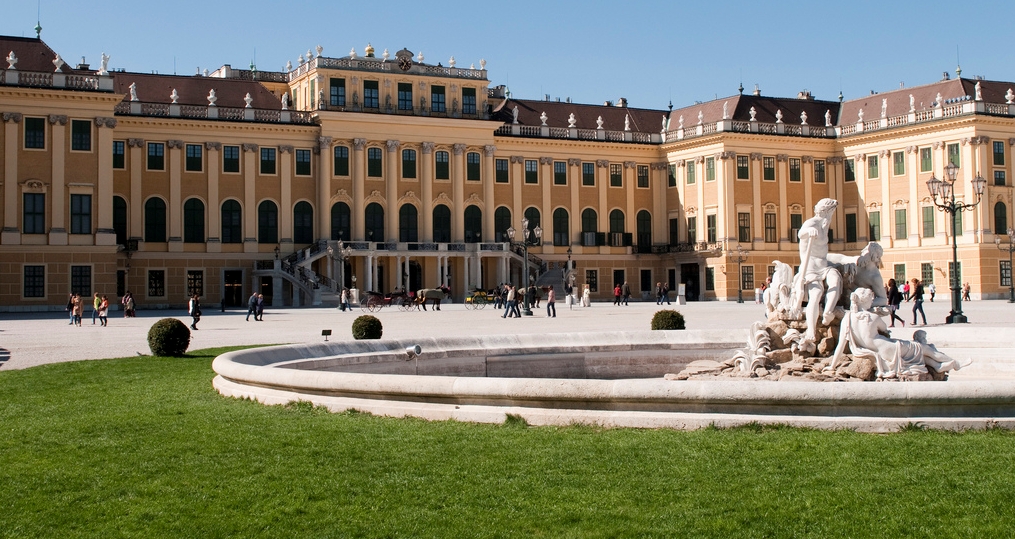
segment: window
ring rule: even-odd
[[[482,241],[482,212],[476,205],[471,205],[465,208],[464,216],[465,242],[470,243]]]
[[[71,120],[71,127],[72,132],[71,149],[74,151],[91,151],[91,122],[86,120]]]
[[[295,205],[293,215],[293,240],[294,244],[309,244],[314,242],[313,217],[313,209],[309,202],[301,201]]]
[[[801,160],[797,158],[789,158],[789,181],[794,182],[801,182]]]
[[[45,298],[45,266],[37,265],[26,265],[23,269],[24,276],[23,283],[23,296],[26,298]]]
[[[775,181],[776,177],[775,165],[775,161],[774,157],[763,157],[763,181]]]
[[[848,243],[855,243],[857,240],[857,214],[853,213],[846,213],[845,218],[846,234],[845,241]]]
[[[993,149],[993,164],[996,166],[1005,166],[1005,150],[1003,141],[993,141],[992,145]]]
[[[582,233],[594,233],[598,231],[598,217],[596,211],[591,208],[586,208],[582,213],[581,217],[582,227]]]
[[[553,213],[552,221],[553,225],[553,246],[570,246],[569,225],[569,215],[567,210],[563,208],[557,208]]]
[[[595,186],[595,164],[591,162],[582,162],[582,186]]]
[[[1002,186],[1006,185],[1006,176],[1004,170],[994,170],[994,186]]]
[[[265,175],[274,175],[276,172],[276,148],[260,148],[260,174]]]
[[[709,182],[715,181],[716,178],[715,173],[715,158],[711,157],[705,158],[706,181]]]
[[[750,178],[749,155],[737,155],[737,180],[749,180]]]
[[[294,151],[295,155],[295,174],[299,176],[309,176],[312,174],[311,161],[311,150],[307,149],[297,149]]]
[[[260,203],[258,207],[258,243],[273,244],[278,243],[278,210],[276,204],[268,199]]]
[[[80,295],[84,298],[92,295],[92,281],[91,276],[92,270],[91,266],[71,266],[71,291]]]
[[[481,171],[480,154],[476,152],[469,152],[466,156],[466,180],[471,181],[481,181]]]
[[[609,213],[609,231],[612,233],[625,233],[625,216],[622,210],[616,209]]]
[[[435,85],[431,87],[431,112],[443,113],[446,112],[446,106],[445,87]]]
[[[71,234],[92,234],[91,218],[92,208],[91,209],[92,196],[83,194],[70,194],[71,210]]]
[[[867,158],[868,170],[868,179],[877,179],[879,176],[879,167],[878,156],[870,156]]]
[[[677,183],[676,182],[676,165],[671,163],[668,167],[668,177],[667,179],[669,187],[676,187]]]
[[[673,218],[668,220],[669,224],[669,245],[675,245],[679,244],[679,219]]]
[[[372,147],[367,149],[367,177],[383,177],[383,162],[382,158],[383,154],[380,148]]]
[[[450,209],[445,205],[441,204],[434,207],[433,212],[433,238],[435,242],[446,243],[451,241],[451,216]]]
[[[826,183],[825,166],[825,160],[815,160],[813,164],[814,168],[814,183]]]
[[[1000,286],[1005,287],[1012,287],[1012,272],[1011,261],[1007,260],[999,260]],[[26,276],[26,293],[27,291],[27,274]]]
[[[1007,208],[1005,203],[999,201],[994,206],[994,233],[997,235],[1006,235],[1008,227],[1007,220]]]
[[[525,160],[524,164],[525,170],[525,184],[534,184],[538,183],[538,165],[536,160]]]
[[[927,206],[922,208],[921,207],[922,217],[922,236],[925,238],[930,238],[935,236],[935,207],[931,206]]]
[[[349,148],[344,146],[336,146],[334,149],[334,174],[337,176],[349,176]]]
[[[184,228],[184,242],[189,243],[203,243],[205,240],[205,209],[202,201],[195,198],[191,198],[186,201],[183,208]]]
[[[777,230],[777,213],[767,212],[764,215],[764,225],[765,243],[775,243],[778,241]]]
[[[115,232],[117,244],[125,245],[127,241],[128,224],[127,223],[127,207],[126,200],[119,196],[113,196],[113,228]]]
[[[800,229],[802,226],[803,218],[802,214],[794,213],[790,215],[790,242],[798,242],[799,240],[798,234]]]
[[[685,161],[686,177],[686,184],[689,185],[694,184],[696,180],[695,175],[695,165],[694,161]]]
[[[622,187],[623,183],[622,178],[622,164],[609,164],[610,176],[610,187]]]
[[[462,88],[462,95],[463,102],[462,107],[462,113],[472,115],[476,114],[476,88]]]
[[[379,96],[378,81],[364,81],[364,108],[379,108]]]
[[[897,176],[904,175],[905,173],[905,156],[904,152],[895,152],[892,154],[893,160],[893,174]]]
[[[880,211],[869,212],[869,237],[870,241],[879,241],[881,237]]]
[[[112,165],[114,169],[125,169],[125,141],[119,140],[121,141],[113,141],[113,154]]]
[[[165,145],[162,143],[147,143],[147,170],[164,170],[164,161]]]
[[[238,202],[234,200],[227,200],[222,204],[221,211],[221,241],[223,244],[230,243],[242,243],[243,239],[242,234],[242,221],[241,208]]]
[[[567,185],[567,163],[562,161],[555,161],[553,165],[554,169],[554,185]]]
[[[509,163],[507,159],[496,159],[495,164],[496,174],[495,179],[496,183],[509,183]]]
[[[906,269],[906,264],[902,263],[894,264],[894,278],[899,284],[907,282]]]
[[[504,242],[509,241],[506,231],[511,226],[511,212],[507,207],[501,206],[496,208],[494,215],[494,239],[498,242]]]
[[[961,163],[959,151],[959,144],[953,143],[946,146],[948,162],[958,167],[961,167]]]
[[[705,268],[705,291],[715,291],[715,268],[710,266]]]
[[[933,167],[933,163],[932,154],[931,148],[928,147],[920,149],[920,160],[921,164],[920,169],[921,172],[931,172]]]
[[[145,203],[144,220],[144,241],[149,242],[166,242],[166,206],[164,201],[159,198],[151,198]]]
[[[415,206],[411,204],[403,204],[399,210],[399,242],[418,242],[418,212]]]
[[[165,297],[165,270],[148,270],[148,284],[147,297]]]
[[[646,165],[638,165],[636,171],[637,169],[637,188],[649,188],[649,167]]]
[[[750,213],[742,212],[738,212],[738,242],[748,242],[752,241],[751,234],[751,217]]]
[[[934,279],[933,264],[931,263],[921,263],[921,280],[925,285],[928,284],[933,283]]]
[[[200,145],[192,144],[186,144],[185,153],[186,158],[185,163],[185,171],[198,172],[203,170],[202,148]]]
[[[45,149],[45,118],[24,118],[24,147],[27,149]]]
[[[404,149],[402,152],[402,178],[416,178],[417,176],[416,168],[417,154],[415,150],[411,149]]]
[[[345,79],[333,78],[330,81],[330,105],[340,107],[346,105],[346,96]]]
[[[365,231],[368,241],[375,242],[381,242],[385,241],[384,224],[384,209],[377,203],[370,203],[365,210]]]
[[[203,296],[203,270],[187,270],[187,289],[189,295],[194,295]]]
[[[449,153],[446,151],[437,151],[435,154],[435,178],[439,180],[446,180],[450,179],[449,158]]]
[[[845,159],[844,162],[844,182],[855,182],[855,161],[852,159]]]
[[[351,215],[351,211],[348,205],[343,202],[337,202],[332,206],[331,213],[331,239],[347,241],[350,239]]]
[[[714,214],[710,214],[706,216],[706,241],[709,243],[713,243],[717,242],[717,216]]]
[[[907,213],[905,209],[896,209],[894,213],[895,221],[895,233],[896,239],[907,239],[908,236],[907,231]]]
[[[45,194],[41,193],[24,193],[23,198],[24,205],[23,210],[23,234],[45,234]]]
[[[585,275],[585,282],[589,287],[589,291],[594,293],[598,291],[598,270],[586,270]]]
[[[240,152],[239,146],[227,146],[223,146],[223,173],[240,173]]]
[[[398,83],[397,88],[397,104],[398,110],[407,111],[413,111],[413,91],[411,83]]]
[[[687,243],[696,243],[697,239],[696,234],[696,217],[687,217]]]
[[[752,290],[755,288],[754,279],[754,269],[753,265],[742,265],[741,268],[740,290]]]

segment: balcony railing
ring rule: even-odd
[[[274,123],[308,125],[312,125],[317,122],[316,118],[312,113],[299,111],[209,106],[202,106],[130,101],[123,101],[114,106],[114,114],[124,116],[167,117],[198,119],[215,119],[229,121],[241,121],[261,123]]]

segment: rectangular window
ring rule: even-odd
[[[705,291],[715,291],[715,268],[710,266],[705,268]]]
[[[92,291],[91,266],[71,266],[71,291],[82,296],[82,301],[87,301],[86,298],[92,295]]]
[[[417,154],[415,150],[409,149],[404,149],[402,152],[402,178],[417,178],[416,169]]]
[[[870,156],[867,158],[868,168],[868,179],[877,179],[879,176],[879,160],[878,156]]]
[[[1005,287],[1012,287],[1012,272],[1011,261],[1007,260],[999,260],[1000,282],[1000,286]]]
[[[896,239],[907,239],[908,235],[907,230],[907,213],[905,209],[896,209],[894,213],[895,221],[895,233]]]
[[[792,213],[794,214],[790,214],[790,231],[789,240],[794,243],[799,241],[798,235],[799,231],[802,226],[803,218],[802,214]]]
[[[476,152],[469,152],[466,156],[466,180],[471,181],[481,181],[481,161],[480,154]]]
[[[91,122],[86,120],[71,120],[72,135],[71,148],[74,151],[91,151]]]
[[[187,290],[189,295],[194,295],[203,296],[203,276],[204,272],[201,270],[187,270]]]
[[[714,214],[710,214],[706,216],[706,233],[707,231],[706,240],[709,243],[717,243],[717,216]]]
[[[598,270],[586,270],[585,275],[585,283],[589,286],[590,292],[598,292]]]
[[[41,193],[24,193],[23,196],[24,205],[23,210],[23,234],[45,234],[45,194]]]
[[[697,243],[696,230],[696,217],[687,217],[687,243]]]
[[[379,90],[378,81],[372,81],[368,80],[364,82],[364,108],[379,108]]]
[[[764,213],[764,235],[766,243],[775,243],[778,241],[777,232],[777,213]]]
[[[309,176],[312,174],[311,159],[311,150],[307,149],[297,149],[294,151],[295,155],[295,174],[299,176]]]
[[[775,161],[774,157],[763,157],[763,181],[775,181],[776,178]]]
[[[113,150],[112,165],[114,169],[125,169],[125,141],[113,141]]]
[[[582,186],[595,186],[595,164],[591,162],[582,162]]]
[[[449,164],[449,153],[445,151],[437,151],[435,154],[435,178],[439,180],[445,180],[450,179]]]
[[[495,179],[496,183],[509,183],[509,163],[507,159],[496,159],[495,163],[496,175]]]
[[[525,184],[534,184],[538,183],[538,164],[536,160],[525,160],[524,166],[525,170]]]
[[[344,146],[336,146],[334,149],[334,174],[337,176],[349,176],[349,148]]]
[[[185,171],[198,172],[203,171],[203,159],[202,146],[194,144],[187,144],[185,150],[186,159],[185,164]]]
[[[1006,175],[1004,170],[994,170],[994,186],[1002,186],[1006,185]]]
[[[904,152],[895,152],[892,154],[893,160],[893,174],[897,176],[904,175],[905,173],[905,156]]]
[[[276,148],[260,148],[260,174],[265,175],[274,175],[276,172]]]
[[[826,183],[825,166],[825,160],[815,160],[813,166],[814,164],[814,183]]]
[[[148,274],[147,297],[165,297],[165,270],[149,270]]]
[[[844,162],[844,182],[855,182],[855,163],[853,159],[845,159]]]
[[[445,87],[435,85],[431,87],[431,108],[432,112],[442,113],[446,112],[446,106]]]
[[[923,172],[931,172],[933,167],[933,161],[931,148],[927,147],[920,149],[920,159],[921,165],[920,170],[923,174]]]
[[[671,163],[668,167],[668,187],[676,187],[677,183],[676,182],[676,165]]]
[[[649,167],[646,165],[637,165],[637,188],[649,188]]]
[[[413,111],[413,89],[411,83],[398,83],[397,88],[397,104],[398,110],[407,111]]]
[[[846,234],[845,241],[848,243],[855,243],[857,240],[857,214],[853,213],[846,213],[845,218]]]
[[[669,221],[669,245],[675,245],[679,243],[679,219],[671,218]]]
[[[924,285],[930,284],[934,282],[933,263],[921,263],[921,279]]]
[[[70,194],[71,210],[71,234],[92,234],[91,220],[92,210],[91,204],[92,200],[92,196],[83,194]]]
[[[23,269],[24,276],[23,283],[23,296],[26,298],[41,298],[45,297],[45,266],[37,265],[26,265]]]
[[[609,164],[610,176],[610,187],[622,187],[622,164]]]
[[[165,165],[164,161],[165,147],[164,143],[147,143],[147,170],[164,170]]]
[[[373,147],[367,149],[367,177],[383,177],[383,154],[380,148]]]
[[[555,161],[553,165],[554,169],[554,185],[567,185],[567,163],[563,161]]]
[[[695,162],[690,160],[685,162],[686,176],[686,184],[689,185],[695,184],[696,179],[695,174]]]
[[[1005,166],[1005,149],[1003,141],[993,141],[992,148],[993,146],[993,164],[996,166]]]
[[[953,164],[958,167],[961,167],[961,163],[958,143],[954,143],[946,145],[947,153],[947,158],[949,163]]]
[[[869,212],[869,237],[870,241],[879,241],[881,238],[881,234],[880,211]]]
[[[476,113],[476,88],[462,88],[462,97],[463,101],[462,106],[462,114],[475,115]]]
[[[894,265],[893,269],[894,271],[894,279],[899,283],[904,283],[907,281],[906,272],[906,263],[898,263]]]
[[[922,236],[926,238],[930,238],[935,236],[935,207],[931,206],[926,206],[921,208],[922,216]]]
[[[742,212],[738,212],[738,242],[748,242],[752,241],[751,234],[751,217],[750,213]]]
[[[340,107],[346,105],[346,96],[345,79],[337,78],[330,78],[330,105]]]
[[[751,265],[743,265],[741,268],[741,280],[740,284],[741,290],[752,290],[755,288],[754,279],[754,267]]]
[[[794,182],[801,182],[801,160],[797,158],[789,158],[789,181]]]
[[[737,180],[749,180],[750,178],[749,155],[737,155]]]
[[[712,157],[710,157],[705,159],[706,182],[711,182],[715,181],[715,159]]]
[[[24,147],[27,149],[45,149],[45,118],[24,118]]]
[[[240,173],[240,150],[239,146],[227,146],[223,146],[223,173]]]

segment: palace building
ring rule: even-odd
[[[978,299],[1006,297],[1012,280],[1007,230],[1012,222],[1015,127],[1015,83],[956,77],[849,100],[818,101],[804,91],[790,99],[744,93],[672,110],[632,109],[623,98],[597,106],[557,100],[520,100],[490,82],[484,61],[478,67],[426,63],[422,53],[365,50],[335,59],[311,50],[282,72],[230,68],[186,76],[110,71],[105,64],[71,66],[38,38],[0,37],[0,112],[4,124],[0,134],[0,311],[62,310],[69,293],[119,295],[130,289],[141,308],[180,307],[194,291],[208,304],[239,307],[253,291],[263,292],[271,305],[312,305],[333,300],[339,287],[378,291],[450,286],[455,300],[503,282],[521,283],[526,270],[541,283],[561,284],[567,274],[596,298],[612,297],[613,284],[628,282],[635,297],[652,297],[656,281],[684,291],[688,300],[736,300],[741,289],[749,298],[773,270],[773,261],[798,261],[796,231],[824,196],[840,201],[830,233],[833,251],[856,255],[871,240],[884,245],[884,276],[935,282],[943,294],[954,271]],[[945,178],[948,163],[958,166],[953,191],[960,202],[978,205],[954,218],[959,267],[952,268],[952,216],[937,209],[926,181]]]

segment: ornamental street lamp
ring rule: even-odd
[[[963,315],[961,307],[961,285],[958,272],[957,243],[956,231],[957,225],[956,220],[958,214],[963,211],[971,211],[978,205],[981,200],[986,182],[979,173],[971,182],[976,201],[972,203],[956,201],[954,185],[959,167],[950,162],[944,169],[945,181],[940,180],[933,176],[927,182],[928,189],[938,210],[950,215],[952,224],[953,263],[951,273],[952,310],[946,319],[946,323],[968,323],[967,317]]]
[[[344,268],[346,260],[350,258],[352,252],[352,248],[344,246],[344,241],[339,240],[337,244],[337,248],[330,246],[328,248],[329,255],[333,260],[337,260],[339,268],[337,284],[337,292],[341,293],[342,289],[345,287]]]
[[[749,255],[749,251],[745,251],[742,246],[738,245],[736,255],[736,261],[738,265],[737,277],[738,281],[738,298],[737,302],[742,304],[744,301],[742,291],[743,293],[742,263],[747,260],[747,256]]]
[[[530,220],[523,218],[521,222],[522,230],[522,244],[524,251],[523,284],[523,302],[524,308],[521,313],[526,316],[532,316],[533,314],[530,307],[528,249],[529,245],[537,245],[542,234],[542,229],[537,225],[532,231],[528,228]],[[516,231],[512,226],[506,230],[509,240],[513,241]],[[530,234],[533,239],[530,242]]]
[[[1008,252],[1009,256],[1008,276],[1010,293],[1009,303],[1015,303],[1015,280],[1013,280],[1012,269],[1013,253],[1015,253],[1015,228],[1008,228],[1007,233],[1009,240],[1007,246],[1002,246],[1000,237],[995,237],[995,243],[999,250],[1003,252]]]

